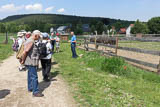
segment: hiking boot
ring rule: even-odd
[[[38,94],[33,94],[33,97],[43,97],[45,95],[41,93],[36,93]]]

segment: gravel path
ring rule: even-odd
[[[58,76],[58,70],[55,74],[55,76],[56,77],[52,78],[52,81],[47,83],[42,81],[42,76],[41,72],[38,72],[39,80],[39,85],[40,89],[45,96],[41,98],[38,98],[32,97],[32,93],[29,93],[27,90],[27,72],[19,72],[18,70],[18,66],[19,64],[17,60],[14,55],[3,61],[4,62],[0,64],[0,107],[75,107],[76,105],[75,101],[74,100],[68,90],[69,90],[68,86],[66,84],[63,80],[59,74]],[[54,67],[58,67],[58,65],[53,65],[53,70],[54,68]]]

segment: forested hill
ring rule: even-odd
[[[101,21],[105,24],[107,25],[111,25],[117,22],[121,22],[123,25],[127,26],[132,23],[133,23],[133,21],[129,21],[121,20],[106,18],[94,17],[90,17],[74,16],[68,15],[52,14],[26,14],[22,15],[17,15],[9,16],[6,18],[0,21],[3,22],[14,22],[18,24],[28,24],[32,23],[36,21],[39,22],[39,21],[41,22],[53,24],[73,24],[79,22],[83,23],[84,24],[89,24],[93,22],[94,21]]]

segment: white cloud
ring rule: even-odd
[[[25,8],[27,11],[42,11],[43,9],[43,8],[42,4],[37,3],[37,4],[30,5],[26,5]]]
[[[60,8],[62,9],[57,10],[57,12],[62,13],[66,10],[64,8]]]
[[[18,12],[16,11],[20,10],[24,8],[24,6],[16,6],[13,4],[7,4],[0,7],[0,12],[6,12],[4,13],[8,12],[6,13],[14,12]]]
[[[53,12],[51,11],[55,8],[53,6],[51,7],[49,7],[44,10],[47,14],[48,13]]]

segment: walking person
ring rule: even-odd
[[[51,40],[52,48],[52,52],[54,53],[55,42],[56,42],[54,37],[54,33],[51,33],[50,40]]]
[[[42,43],[45,44],[46,48],[45,52],[46,50],[46,56],[45,57],[41,59],[42,70],[43,80],[47,82],[48,82],[51,80],[49,79],[51,67],[52,52],[52,46],[49,40],[49,35],[46,33],[44,33],[42,34],[43,38]]]
[[[22,32],[18,32],[17,36],[18,36],[17,40],[18,44],[18,52],[25,41],[24,36],[25,36]],[[22,64],[20,64],[19,67],[19,71],[25,71],[26,70],[24,65]]]
[[[35,30],[30,38],[28,39],[27,40],[24,44],[24,50],[23,55],[21,60],[21,64],[25,64],[26,68],[27,66],[28,72],[28,90],[29,92],[33,92],[33,96],[36,97],[41,97],[45,96],[41,93],[40,93],[38,85],[39,85],[38,81],[37,68],[39,61],[39,57],[38,48],[35,44],[35,41],[39,39],[40,35],[40,31],[36,30]]]
[[[75,37],[74,32],[71,32],[72,37],[71,40],[71,48],[72,54],[72,58],[77,58],[78,57],[76,53],[76,35]]]
[[[59,39],[60,34],[58,33],[57,33],[55,38],[56,44],[56,52],[58,53],[59,52],[60,44],[60,37]]]

